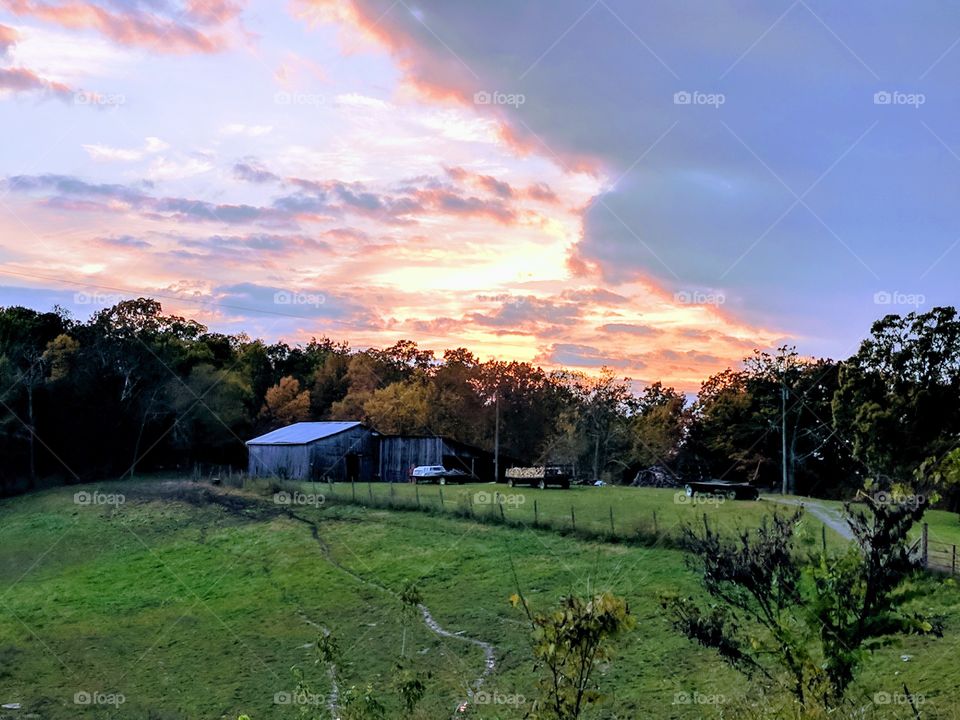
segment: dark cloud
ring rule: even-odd
[[[348,328],[353,330],[380,327],[381,323],[374,313],[359,302],[342,294],[331,292],[325,288],[281,287],[245,282],[215,287],[212,294],[215,302],[232,308],[244,314],[283,318],[289,317],[318,321],[322,327]]]
[[[501,296],[499,307],[490,313],[472,313],[466,316],[467,321],[480,325],[497,328],[512,333],[542,333],[555,326],[571,326],[577,322],[581,309],[578,303],[557,302],[532,296],[521,297]]]
[[[63,196],[110,200],[116,200],[133,205],[139,205],[147,201],[148,197],[139,190],[124,185],[99,183],[90,183],[76,177],[52,174],[34,175],[21,175],[9,177],[4,182],[4,186],[11,192],[26,192],[46,191]]]
[[[226,254],[244,252],[249,252],[282,255],[307,251],[329,251],[330,247],[328,243],[304,235],[284,235],[259,233],[244,235],[217,235],[195,238],[182,238],[179,242],[182,246],[203,249],[213,252]]]
[[[236,178],[250,182],[257,183],[265,183],[279,181],[279,177],[264,167],[251,160],[236,163],[233,168],[233,173]]]
[[[260,223],[266,225],[295,226],[294,218],[276,209],[241,204],[213,203],[207,201],[175,197],[157,198],[147,194],[135,187],[116,184],[91,183],[75,177],[48,174],[35,176],[24,175],[9,177],[3,184],[10,192],[27,193],[45,192],[49,194],[46,200],[48,204],[66,209],[115,212],[125,209],[136,210],[151,218],[171,218],[184,221],[216,222],[231,224]],[[124,208],[117,208],[115,202],[123,203]]]
[[[392,0],[351,0],[365,26],[373,27],[413,82],[435,97],[456,98],[503,124],[503,137],[524,152],[557,159],[568,168],[588,167],[610,182],[587,210],[583,236],[570,262],[580,273],[598,271],[610,285],[640,279],[674,292],[690,287],[718,287],[729,300],[723,311],[758,325],[788,328],[823,340],[826,354],[842,353],[877,313],[859,298],[870,297],[880,282],[950,298],[957,259],[937,260],[953,244],[960,219],[960,175],[950,149],[958,145],[953,121],[960,107],[950,71],[960,5],[919,12],[911,6],[853,0],[838,7],[820,2],[781,6],[759,3],[663,2],[552,0],[499,4],[421,0],[416,13],[388,12]],[[924,92],[928,102],[920,108],[874,104],[876,91]],[[476,91],[523,94],[527,102],[515,106],[472,103]],[[722,106],[675,102],[675,93],[723,94]]]
[[[536,362],[553,365],[592,368],[608,367],[615,368],[628,368],[637,369],[645,367],[645,363],[637,357],[615,355],[593,346],[573,343],[555,343],[550,346],[536,358]]]
[[[162,198],[149,203],[151,209],[158,213],[165,214],[171,214],[175,219],[225,223],[230,224],[241,224],[259,221],[271,221],[284,222],[289,219],[266,208],[242,204],[220,204],[203,201],[181,198]]]
[[[121,235],[119,236],[110,236],[97,238],[98,242],[108,245],[118,247],[122,247],[136,249],[144,249],[152,247],[151,243],[145,240],[128,235]]]

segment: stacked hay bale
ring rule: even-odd
[[[537,479],[545,477],[546,470],[546,466],[536,466],[532,467],[512,467],[507,469],[505,474],[507,478],[520,479]]]

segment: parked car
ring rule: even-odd
[[[461,482],[468,477],[467,473],[457,469],[448,470],[443,465],[435,465],[431,466],[418,466],[413,469],[412,476],[417,483],[423,480],[438,482],[441,486],[451,482]]]
[[[760,494],[759,489],[747,483],[737,483],[715,480],[717,481],[702,481],[690,482],[685,485],[685,492],[688,497],[699,495],[709,495],[723,497],[727,499],[734,499],[757,500]]]

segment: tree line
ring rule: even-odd
[[[383,433],[441,435],[492,450],[498,425],[500,453],[512,462],[569,464],[579,478],[624,484],[652,465],[674,480],[708,477],[738,480],[821,496],[847,496],[871,476],[906,480],[919,473],[954,479],[960,472],[960,324],[954,307],[880,318],[854,355],[842,361],[803,357],[790,347],[755,352],[740,365],[708,378],[694,398],[657,381],[638,391],[631,381],[604,367],[596,376],[567,370],[546,371],[528,362],[481,360],[466,348],[447,349],[439,356],[406,339],[385,348],[357,349],[325,337],[302,345],[270,344],[243,334],[220,334],[191,319],[165,314],[156,299],[124,300],[80,322],[59,307],[47,313],[23,307],[0,308],[0,477],[0,493],[11,494],[44,482],[68,482],[187,468],[198,462],[245,466],[244,440],[288,423],[307,420],[362,420]]]

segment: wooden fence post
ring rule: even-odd
[[[572,505],[570,511],[572,528],[575,532],[576,529],[575,516],[574,508]]]
[[[924,568],[928,568],[928,523],[924,522],[922,526],[921,555],[921,562]]]
[[[538,504],[536,499],[534,499],[534,527],[538,526],[539,521],[538,510]]]
[[[615,536],[615,532],[614,517],[612,505],[609,508],[609,516],[610,524],[611,536]]]
[[[659,534],[658,530],[657,513],[655,509],[653,512],[653,524],[654,536],[657,536]]]
[[[468,497],[469,509],[470,516],[472,517],[474,516],[473,505],[473,497],[471,493],[468,493],[467,496]]]
[[[368,492],[369,502],[372,507],[374,503],[373,498],[372,488],[372,484],[369,480],[368,483]]]
[[[352,502],[356,503],[356,491],[355,482],[352,478],[351,480],[351,484]]]
[[[415,483],[415,491],[417,507],[419,510],[421,506],[420,502],[419,487],[419,483]]]
[[[441,510],[443,510],[445,506],[444,505],[443,489],[442,486],[438,486],[439,488],[439,496],[440,500]]]
[[[502,499],[498,504],[499,506],[501,521],[505,523],[506,522]]]
[[[957,565],[957,547],[955,543],[952,547],[951,573],[956,575]]]
[[[391,482],[390,485],[390,503],[391,507],[393,506],[394,502],[394,495],[395,491],[393,482]]]

